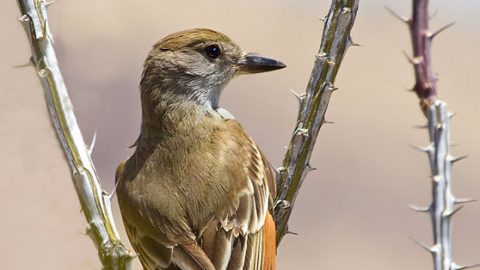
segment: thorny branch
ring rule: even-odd
[[[459,204],[471,201],[472,200],[455,198],[452,193],[451,167],[453,163],[462,159],[453,157],[450,153],[450,119],[452,114],[448,112],[446,103],[439,98],[436,84],[437,80],[431,65],[431,46],[434,37],[453,24],[449,24],[433,33],[429,31],[428,0],[413,0],[412,18],[403,18],[390,10],[391,13],[409,26],[413,50],[413,57],[408,59],[413,66],[415,77],[415,83],[413,90],[420,100],[420,106],[428,121],[426,128],[428,129],[430,142],[428,146],[419,149],[428,154],[432,184],[432,203],[427,207],[411,207],[416,211],[430,213],[433,229],[433,238],[434,244],[430,247],[423,244],[417,243],[431,253],[435,270],[454,270],[470,268],[477,265],[463,266],[455,264],[452,259],[451,242],[451,224],[452,216],[462,208]]]
[[[19,19],[23,26],[30,42],[32,54],[31,61],[35,68],[44,90],[45,97],[51,120],[70,166],[73,182],[88,224],[86,233],[90,236],[96,245],[103,268],[107,270],[130,269],[131,261],[134,257],[126,248],[120,239],[114,223],[110,203],[110,198],[108,194],[102,191],[96,171],[90,156],[90,150],[85,144],[74,114],[72,105],[60,71],[53,46],[53,40],[48,25],[47,6],[52,3],[47,3],[43,0],[17,0],[21,15]]]
[[[277,181],[277,195],[275,209],[275,218],[277,230],[277,246],[288,231],[288,221],[301,186],[308,172],[314,169],[310,166],[309,161],[321,126],[326,122],[325,115],[332,92],[336,89],[334,85],[335,78],[347,49],[351,45],[357,45],[352,42],[350,35],[356,16],[359,0],[333,0],[325,22],[322,39],[319,51],[315,56],[315,62],[305,94],[297,95],[300,106],[296,124],[287,152],[284,157],[283,166],[278,169],[279,173]]]

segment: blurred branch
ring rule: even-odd
[[[432,203],[427,208],[411,207],[416,211],[429,213],[432,220],[434,245],[430,247],[421,245],[432,254],[435,270],[452,270],[463,269],[470,266],[459,266],[452,261],[451,240],[451,219],[462,207],[456,205],[472,200],[456,199],[453,195],[451,189],[452,182],[451,175],[452,164],[463,158],[454,158],[450,153],[450,119],[452,114],[448,112],[446,103],[437,97],[437,78],[433,71],[431,63],[431,45],[435,36],[452,25],[450,24],[433,33],[429,31],[428,0],[413,0],[412,18],[404,18],[391,11],[397,18],[401,18],[409,26],[413,50],[413,57],[408,59],[413,66],[415,75],[415,84],[413,90],[419,98],[422,111],[428,119],[427,127],[429,134],[430,145],[418,149],[428,154],[432,181]]]
[[[130,262],[133,257],[120,240],[119,235],[115,227],[110,204],[110,198],[108,194],[102,191],[96,171],[90,156],[90,149],[85,144],[74,114],[72,105],[60,71],[53,46],[53,40],[49,29],[46,7],[52,3],[47,3],[43,0],[17,0],[21,15],[19,19],[24,27],[31,46],[32,55],[31,61],[35,68],[44,90],[46,102],[52,122],[71,169],[73,182],[88,224],[86,232],[92,239],[96,245],[104,269],[130,269]]]
[[[295,94],[299,101],[300,105],[296,126],[283,161],[283,166],[279,169],[279,176],[277,180],[277,195],[275,209],[275,218],[277,230],[277,246],[288,231],[288,221],[301,186],[308,172],[314,169],[310,166],[309,161],[321,126],[326,122],[325,115],[332,92],[336,89],[334,85],[335,78],[347,49],[351,45],[356,45],[351,40],[350,33],[353,27],[358,7],[359,0],[333,0],[328,14],[326,18],[319,52],[315,56],[315,62],[305,94]]]

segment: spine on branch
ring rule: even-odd
[[[53,45],[53,40],[48,25],[47,6],[52,3],[47,3],[43,0],[17,0],[21,15],[19,19],[25,30],[31,46],[32,55],[31,62],[35,68],[43,88],[50,117],[71,169],[73,182],[84,214],[88,223],[86,233],[95,243],[104,269],[110,270],[125,269],[130,269],[131,261],[134,257],[121,241],[115,226],[110,204],[110,197],[106,192],[102,191],[96,171],[90,155],[91,149],[85,145],[82,134],[76,120],[71,102],[59,68]]]
[[[334,83],[335,78],[347,49],[351,45],[356,45],[351,40],[350,33],[353,27],[358,7],[359,0],[333,0],[330,9],[326,18],[319,52],[315,56],[315,60],[310,79],[305,94],[295,94],[299,101],[299,111],[295,128],[290,141],[287,152],[284,158],[282,167],[278,169],[277,190],[278,195],[276,199],[275,216],[277,231],[277,246],[288,231],[288,221],[300,188],[308,172],[314,169],[309,162],[320,128],[325,122],[325,115],[332,92],[336,90]]]

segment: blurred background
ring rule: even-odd
[[[431,227],[429,217],[409,210],[407,204],[426,205],[430,202],[430,183],[427,157],[408,145],[426,145],[427,132],[412,127],[426,123],[414,94],[405,91],[413,85],[413,71],[401,51],[411,52],[408,28],[386,12],[385,5],[407,16],[410,12],[410,1],[366,0],[361,2],[353,35],[353,40],[363,46],[349,49],[336,82],[340,90],[333,94],[326,118],[336,124],[323,126],[311,163],[318,169],[308,175],[291,218],[290,229],[300,235],[286,237],[278,250],[278,269],[432,269],[431,256],[408,238],[431,244]],[[139,133],[140,114],[138,85],[144,58],[153,44],[167,34],[188,28],[207,27],[226,33],[244,49],[282,60],[289,68],[276,72],[235,78],[223,94],[222,105],[236,116],[276,166],[280,166],[297,114],[297,101],[289,90],[304,91],[320,41],[323,24],[317,17],[327,15],[330,0],[199,1],[195,0],[163,1],[146,0],[142,1],[94,0],[72,1],[59,0],[49,10],[49,21],[61,67],[86,141],[97,131],[97,143],[92,155],[105,190],[112,191],[115,166],[133,152],[129,148]],[[14,0],[3,1],[0,13],[2,40],[0,44],[0,177],[1,185],[0,208],[0,260],[4,269],[101,269],[96,252],[90,239],[83,234],[86,225],[70,177],[70,173],[48,118],[42,91],[33,68],[12,68],[28,61],[30,50],[24,31],[16,18],[20,15]],[[435,40],[433,51],[434,69],[440,75],[439,94],[448,102],[451,111],[458,113],[452,123],[452,140],[460,144],[452,150],[457,156],[468,154],[469,158],[453,167],[453,193],[458,196],[480,198],[480,116],[478,75],[480,70],[479,1],[433,0],[431,12],[439,11],[430,24],[434,30],[454,20],[457,24]],[[458,264],[480,262],[480,207],[478,203],[467,206],[455,216],[453,230],[453,256]],[[117,224],[125,237],[115,197],[114,204]]]

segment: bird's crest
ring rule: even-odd
[[[156,44],[154,47],[157,47],[164,50],[177,50],[186,47],[190,47],[195,45],[199,43],[218,42],[233,43],[233,41],[223,34],[209,29],[201,28],[197,28],[195,29],[191,29],[175,33],[167,36]]]

